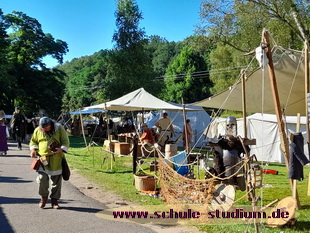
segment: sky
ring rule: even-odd
[[[42,26],[43,31],[52,35],[55,39],[59,39],[68,43],[69,51],[64,57],[64,62],[83,56],[90,55],[102,49],[113,49],[112,36],[117,29],[115,23],[116,0],[18,0],[1,0],[0,7],[5,15],[13,12],[11,11],[20,11],[31,17],[37,19]],[[201,0],[135,0],[144,18],[140,22],[139,27],[144,29],[147,36],[153,35],[157,35],[171,41],[179,42],[194,34],[195,29],[195,25],[199,24],[199,12]],[[49,68],[57,65],[57,61],[50,57],[43,60]]]

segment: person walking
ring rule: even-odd
[[[70,144],[68,136],[63,126],[60,124],[53,122],[50,118],[46,117],[42,117],[39,122],[39,126],[35,129],[29,145],[31,150],[30,155],[33,158],[38,156],[41,161],[41,165],[37,171],[38,172],[37,181],[39,185],[39,195],[41,195],[41,199],[39,203],[39,208],[44,208],[48,200],[50,180],[51,180],[51,194],[50,194],[52,209],[60,209],[58,202],[61,196],[62,176],[62,159],[64,156],[64,152],[67,152]]]
[[[7,155],[8,147],[7,139],[9,138],[9,133],[8,128],[5,124],[5,122],[4,118],[0,118],[0,154],[2,154]]]
[[[193,140],[193,130],[189,119],[186,119],[186,125],[184,125],[182,137],[183,141],[183,148],[187,150],[188,154],[190,152],[192,140]]]
[[[22,146],[21,142],[25,139],[26,118],[25,117],[21,112],[19,108],[20,107],[15,107],[15,112],[14,110],[13,115],[11,121],[11,126],[13,137],[16,141],[18,145],[17,145],[20,150],[22,150]]]
[[[26,126],[27,124],[26,131],[27,135],[26,136],[26,141],[29,143],[35,128],[36,128],[36,124],[35,121],[36,121],[33,115],[34,114],[28,114],[26,118]]]

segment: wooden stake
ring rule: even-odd
[[[85,146],[87,147],[87,143],[85,135],[84,126],[82,116],[81,109],[79,109],[80,113],[81,124],[83,137],[84,139]]]
[[[308,178],[308,191],[307,195],[310,196],[310,173],[309,171]]]
[[[308,102],[308,96],[310,91],[309,84],[309,57],[308,41],[306,40],[304,44],[305,50],[305,97],[306,115],[306,124],[307,136],[308,154],[310,154],[310,134],[309,119]]]
[[[246,113],[246,103],[245,86],[246,77],[245,70],[243,70],[242,73],[242,102],[243,114],[243,118],[244,126],[243,124],[244,130],[244,138],[247,138],[247,130]]]
[[[187,131],[186,116],[185,106],[183,101],[183,97],[182,99],[183,113],[184,129],[184,134],[186,142],[186,153],[189,154],[190,152],[189,144],[188,139]]]
[[[288,141],[285,130],[284,124],[282,120],[282,112],[280,107],[280,103],[277,86],[273,63],[271,50],[270,47],[269,34],[268,32],[265,28],[263,31],[263,42],[265,43],[266,47],[266,53],[267,57],[269,60],[268,66],[270,82],[273,98],[275,111],[276,113],[279,131],[281,143],[281,148],[283,151],[287,170],[288,170],[289,164],[289,148]],[[296,189],[296,194],[297,206],[300,206],[299,202],[298,193]],[[290,179],[290,183],[292,191],[293,191],[293,181],[294,180]]]

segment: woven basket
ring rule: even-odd
[[[155,191],[156,189],[156,183],[157,179],[156,178],[152,176],[142,175],[134,175],[135,181],[135,186],[138,191]]]

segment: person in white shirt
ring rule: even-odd
[[[170,118],[168,117],[168,113],[164,112],[163,114],[163,118],[159,119],[158,122],[155,123],[155,126],[159,129],[160,135],[158,143],[161,147],[161,148],[165,148],[165,145],[167,141],[171,138],[172,138],[172,133],[174,136],[176,135],[174,130],[173,125]]]

